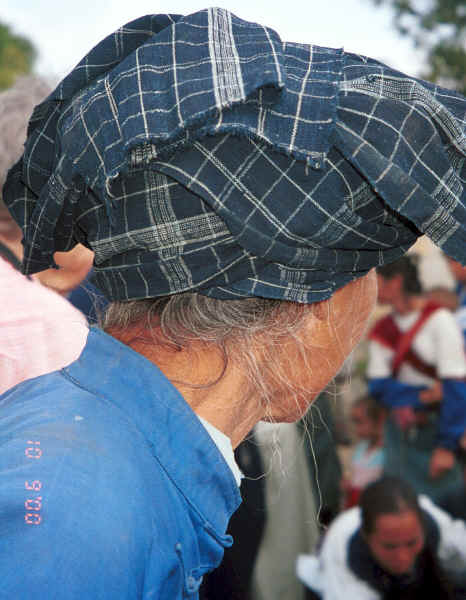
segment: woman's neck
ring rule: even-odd
[[[186,348],[175,348],[167,344],[150,342],[147,338],[143,339],[135,332],[127,331],[119,336],[119,332],[107,331],[112,335],[155,364],[178,390],[194,412],[229,437],[234,448],[243,440],[257,422],[265,417],[265,409],[257,399],[257,394],[252,393],[246,379],[233,361],[225,362],[219,350],[211,345],[194,342]]]

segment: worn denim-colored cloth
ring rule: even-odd
[[[189,16],[160,15],[143,17],[121,28],[96,46],[32,115],[24,156],[9,174],[3,198],[24,232],[24,270],[27,274],[51,266],[54,250],[67,250],[80,241],[95,251],[94,282],[112,301],[160,296],[191,290],[224,299],[258,296],[310,303],[330,297],[334,291],[376,266],[398,259],[423,232],[455,259],[466,263],[466,99],[457,93],[411,78],[371,59],[313,45],[282,42],[274,30],[241,20],[224,9],[208,9]]]
[[[2,534],[2,551],[0,556],[1,598],[22,599],[151,600],[196,600],[203,575],[217,567],[232,539],[226,532],[229,519],[240,503],[240,494],[231,470],[210,435],[177,390],[150,361],[96,328],[91,330],[81,357],[66,368],[24,382],[1,395],[0,450],[0,526]]]

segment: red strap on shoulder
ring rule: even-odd
[[[442,307],[438,304],[433,302],[428,302],[423,308],[419,317],[410,329],[406,331],[398,342],[395,355],[392,362],[392,370],[395,377],[398,372],[400,367],[410,351],[411,345],[415,336],[432,314]],[[430,366],[431,372],[435,371]],[[417,366],[419,369],[419,362]]]
[[[378,321],[371,330],[368,335],[368,338],[381,344],[396,352],[400,338],[401,338],[402,334],[391,315],[387,315]]]
[[[434,302],[428,302],[423,308],[419,317],[410,329],[403,333],[398,327],[393,319],[392,315],[388,315],[377,322],[369,333],[368,338],[394,351],[394,356],[392,362],[392,373],[395,378],[403,362],[408,362],[417,370],[433,378],[437,377],[436,370],[433,366],[429,365],[419,358],[411,348],[412,343],[415,336],[432,314],[438,310],[442,306]]]

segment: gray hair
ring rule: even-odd
[[[49,84],[42,78],[32,75],[18,78],[13,86],[0,94],[0,194],[6,179],[7,172],[20,157],[22,153],[27,131],[27,126],[34,107],[45,99],[51,91]]]
[[[219,377],[208,385],[214,385],[222,376],[229,362],[233,361],[239,364],[258,400],[266,406],[278,384],[286,390],[289,398],[304,391],[296,389],[293,383],[283,376],[277,348],[285,340],[295,338],[297,346],[305,359],[308,349],[304,347],[299,335],[305,320],[316,306],[256,297],[237,300],[220,300],[192,292],[160,298],[111,303],[103,318],[102,327],[117,338],[118,333],[136,327],[155,344],[169,344],[175,348],[187,347],[194,341],[215,345],[224,356],[224,368]],[[257,348],[260,341],[262,361],[258,357]]]

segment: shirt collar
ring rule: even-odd
[[[95,328],[91,328],[87,343],[80,357],[65,370],[80,386],[97,395],[105,397],[115,406],[127,414],[146,438],[154,455],[179,489],[202,518],[207,529],[215,531],[220,539],[224,536],[229,519],[240,503],[241,497],[230,468],[206,429],[178,391],[153,363],[112,337]],[[169,435],[160,436],[160,430],[169,431]]]
[[[238,487],[240,485],[243,475],[236,462],[233,449],[231,443],[230,438],[206,420],[198,416],[199,419],[206,429],[213,441],[214,441],[232,472]]]

